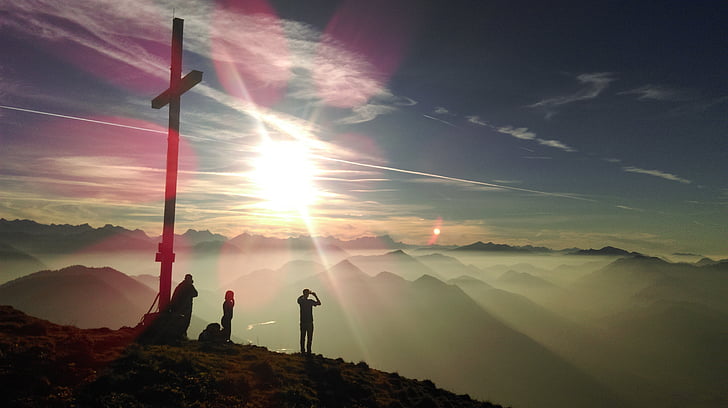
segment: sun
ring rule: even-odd
[[[280,212],[303,212],[317,201],[319,193],[314,182],[317,171],[314,163],[305,144],[298,141],[278,141],[266,140],[258,146],[258,156],[254,161],[254,168],[252,176],[258,194],[264,207],[270,210]]]

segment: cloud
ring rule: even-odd
[[[479,116],[471,115],[472,116],[467,116],[466,119],[471,123],[481,126],[487,127],[491,127],[493,126],[480,118]]]
[[[441,107],[436,107],[433,112],[434,113],[440,115],[446,115],[451,114],[449,110],[447,108]]]
[[[413,106],[417,104],[418,102],[408,97],[400,96],[401,97],[396,97],[396,99],[394,102],[395,105],[400,106]]]
[[[336,123],[341,124],[356,124],[370,121],[381,115],[390,113],[395,111],[398,109],[390,105],[376,104],[372,103],[354,107],[352,110],[353,114],[344,118],[338,120]]]
[[[562,150],[568,152],[576,152],[577,150],[557,140],[550,140],[538,138],[536,134],[525,127],[515,128],[511,126],[505,126],[497,127],[480,118],[479,116],[475,115],[465,117],[469,122],[476,125],[493,129],[500,133],[506,134],[521,140],[534,141],[542,145]],[[533,152],[532,150],[523,148],[526,150]]]
[[[646,85],[641,87],[626,91],[620,92],[617,95],[638,95],[637,99],[643,101],[649,100],[662,101],[682,101],[691,100],[696,97],[687,91],[659,85]]]
[[[501,127],[496,129],[499,133],[507,134],[519,139],[524,140],[532,140],[536,139],[536,134],[528,130],[528,128],[514,128],[510,126]]]
[[[633,211],[643,212],[644,210],[636,208],[623,205],[616,205],[616,207],[624,210]]]
[[[250,93],[270,92],[279,96],[284,91],[290,97],[346,108],[359,107],[348,121],[357,123],[393,111],[380,105],[411,106],[417,103],[410,98],[393,96],[387,89],[370,61],[324,33],[304,23],[281,19],[270,13],[243,14],[220,7],[215,8],[204,1],[191,1],[177,8],[177,14],[185,18],[185,52],[211,58],[217,70],[216,75],[225,87],[227,95],[201,83],[191,91],[204,94],[222,104],[260,119],[270,110],[252,101],[273,102],[276,96],[248,97]],[[113,82],[123,77],[127,87],[143,86],[146,93],[150,83],[165,84],[168,78],[169,23],[164,14],[173,7],[171,2],[150,2],[139,0],[97,0],[92,7],[82,1],[73,6],[66,2],[40,0],[36,2],[16,2],[8,5],[8,12],[0,15],[0,28],[4,32],[70,46],[51,48],[80,67]],[[120,73],[107,72],[106,66],[121,68]],[[383,96],[387,98],[373,102],[370,98]],[[143,74],[144,82],[135,78]]]
[[[649,175],[652,176],[662,178],[667,180],[674,181],[685,184],[691,184],[691,181],[677,176],[673,174],[664,172],[659,170],[652,170],[644,169],[630,166],[628,167],[623,167],[623,170],[626,172]]]
[[[514,128],[510,126],[503,127],[500,127],[496,129],[499,133],[507,134],[521,140],[532,140],[544,146],[555,148],[568,152],[576,152],[577,150],[557,140],[551,140],[538,138],[536,134],[528,130],[528,128]]]
[[[574,152],[577,151],[573,148],[557,140],[548,140],[537,138],[536,140],[539,144],[563,150],[567,152]]]
[[[610,83],[616,80],[613,73],[607,72],[580,74],[576,78],[581,85],[582,83],[582,88],[572,94],[546,99],[528,106],[532,108],[543,107],[554,107],[584,100],[592,99],[598,96],[608,87]]]
[[[671,113],[677,115],[703,114],[716,107],[728,103],[728,96],[722,96],[720,97],[716,97],[703,100],[694,100],[687,103],[672,110]]]

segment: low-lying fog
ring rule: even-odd
[[[564,407],[667,406],[716,407],[728,403],[728,380],[724,373],[728,363],[728,307],[723,298],[728,289],[725,268],[668,262],[657,258],[560,255],[496,255],[489,253],[414,250],[340,251],[320,256],[313,251],[249,253],[178,253],[174,268],[174,286],[188,273],[192,274],[200,295],[194,300],[194,317],[188,335],[194,339],[207,323],[220,321],[225,290],[234,290],[236,301],[232,330],[234,342],[258,344],[282,352],[298,352],[298,307],[296,300],[304,287],[317,292],[323,304],[314,310],[315,325],[314,352],[351,361],[365,360],[372,367],[420,379],[430,378],[440,386],[502,404],[523,407]],[[153,262],[154,254],[129,252],[122,255],[95,254],[40,258],[51,270],[77,264],[93,267],[110,266],[151,287],[149,303],[139,308],[148,309],[158,288],[159,264]]]

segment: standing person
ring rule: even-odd
[[[302,295],[297,299],[300,309],[300,343],[301,353],[310,355],[311,353],[312,340],[314,328],[313,321],[313,312],[312,310],[314,306],[320,306],[321,302],[315,292],[312,292],[308,289],[304,289]],[[309,299],[309,295],[313,296],[316,300]],[[306,347],[304,350],[304,344]]]
[[[222,331],[222,337],[225,342],[230,342],[231,330],[231,322],[233,317],[234,299],[234,291],[228,290],[225,294],[225,299],[222,306],[223,310],[223,315],[221,319]]]
[[[175,289],[169,305],[169,309],[172,314],[182,316],[182,321],[179,330],[180,337],[187,337],[187,331],[190,325],[193,303],[193,298],[198,296],[198,293],[193,284],[192,274],[186,274],[184,279]]]

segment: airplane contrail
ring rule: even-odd
[[[461,128],[452,123],[439,118],[434,117],[429,115],[423,114],[422,116],[431,120],[437,121],[450,126],[453,127],[460,129]]]
[[[556,197],[579,200],[584,201],[595,202],[595,200],[567,194],[555,193],[515,187],[474,180],[460,178],[418,171],[378,165],[363,163],[317,155],[311,156],[322,160],[394,172],[409,174],[461,183],[465,183],[528,193]],[[88,122],[105,125],[164,134],[168,132],[159,130],[91,119],[75,116],[47,112],[24,108],[0,105],[0,108],[67,119]],[[195,138],[202,140],[214,140],[208,138],[193,136]]]
[[[67,119],[76,120],[100,124],[119,127],[164,134],[168,133],[165,131],[122,124],[79,117],[35,110],[10,106],[0,105],[0,108],[37,114],[48,116],[57,117]]]
[[[356,162],[317,155],[312,156],[322,160],[338,162],[353,165],[389,171],[440,179],[458,182],[510,190],[557,197],[573,199],[585,201],[595,202],[595,200],[566,194],[546,192],[537,190],[527,189],[503,185],[473,180],[435,174],[417,171],[370,164]]]

